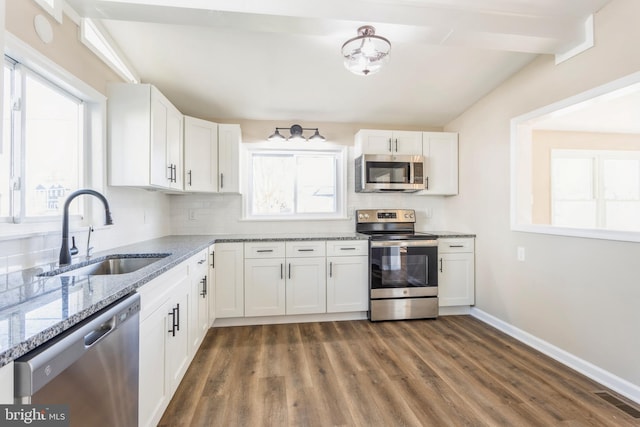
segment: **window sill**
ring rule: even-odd
[[[304,221],[308,222],[313,221],[342,221],[351,219],[349,216],[342,216],[328,217],[315,217],[317,218],[309,217],[249,217],[243,217],[238,220],[244,222],[281,222],[300,221]]]
[[[572,237],[597,239],[619,241],[636,242],[640,242],[640,232],[612,230],[594,229],[584,229],[564,227],[558,227],[547,225],[531,225],[518,224],[511,227],[512,231],[526,232],[533,233],[553,235]]]

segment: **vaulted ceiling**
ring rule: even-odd
[[[144,82],[153,83],[186,114],[204,118],[298,121],[376,123],[399,126],[441,126],[453,119],[538,55],[554,55],[560,60],[589,46],[592,26],[591,16],[610,0],[196,0],[66,0],[80,16],[95,18],[101,22]],[[347,39],[355,36],[358,27],[366,24],[375,26],[377,33],[389,39],[392,45],[390,62],[377,74],[364,77],[352,74],[344,68],[340,48]]]

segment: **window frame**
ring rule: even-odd
[[[94,189],[105,194],[106,182],[106,96],[69,72],[21,40],[10,33],[5,33],[5,54],[65,91],[83,101],[85,106],[83,133],[85,142],[84,146],[83,169],[85,173],[83,187]],[[59,232],[62,215],[51,217],[41,221],[27,221],[23,223],[17,223],[0,221],[0,240],[39,235],[43,233]],[[70,225],[73,230],[91,224],[102,224],[104,219],[100,217],[100,209],[92,209],[93,203],[87,198],[81,198],[75,202],[84,204],[84,217],[75,216],[71,218]]]
[[[263,142],[259,143],[248,143],[242,144],[243,171],[242,175],[248,178],[242,182],[243,206],[243,221],[291,221],[330,220],[343,220],[347,218],[347,147],[329,142],[316,143],[310,142],[284,142],[280,143]],[[281,214],[262,214],[258,215],[251,212],[253,196],[253,178],[252,159],[255,154],[305,154],[316,153],[324,155],[332,155],[336,161],[335,177],[336,187],[335,203],[337,208],[334,213],[303,213]]]
[[[573,228],[533,223],[531,210],[532,196],[532,166],[531,162],[532,142],[532,132],[535,128],[536,121],[542,118],[560,115],[563,110],[575,107],[583,103],[593,102],[617,91],[625,91],[640,84],[640,71],[626,76],[578,94],[513,118],[510,124],[510,224],[512,231],[564,236],[635,242],[640,242],[640,232],[590,228]]]
[[[592,165],[591,176],[592,186],[590,199],[566,199],[560,201],[592,201],[595,205],[595,228],[609,230],[606,225],[608,220],[607,215],[607,203],[613,201],[631,201],[636,202],[640,201],[640,197],[636,199],[626,199],[616,200],[608,199],[606,195],[605,168],[604,163],[608,160],[634,160],[640,167],[640,151],[614,150],[572,149],[552,149],[550,158],[552,162],[556,159],[576,159],[589,160]],[[555,215],[555,202],[559,200],[553,197],[554,181],[554,177],[552,174],[551,179],[551,210],[552,226]],[[640,173],[637,178],[640,184]],[[633,232],[636,230],[624,230]]]

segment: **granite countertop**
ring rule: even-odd
[[[256,241],[299,240],[367,240],[367,236],[356,233],[311,233],[283,235],[279,234],[249,235],[168,236],[95,253],[91,260],[95,261],[110,255],[123,254],[144,254],[148,256],[170,254],[160,260],[138,270],[127,274],[95,276],[42,277],[38,275],[55,270],[56,262],[18,272],[0,276],[0,367],[5,365],[65,331],[102,309],[134,291],[141,286],[181,263],[213,243]]]
[[[97,312],[120,299],[214,243],[264,241],[309,240],[368,240],[368,235],[353,233],[264,234],[258,235],[201,235],[167,236],[96,253],[92,259],[94,261],[112,255],[140,255],[151,256],[166,255],[158,261],[131,273],[115,275],[73,276],[39,276],[55,270],[56,262],[18,272],[0,276],[0,367],[5,365],[65,331]],[[425,232],[444,238],[470,238],[476,235],[455,232],[426,230]],[[89,260],[80,264],[89,264]],[[6,321],[6,327],[1,323]]]

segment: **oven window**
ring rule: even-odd
[[[396,288],[403,288],[437,286],[437,247],[425,248],[384,247],[384,248],[371,248],[371,289]]]
[[[365,164],[367,165],[367,183],[408,183],[410,179],[410,163],[406,162],[381,162],[369,161]]]

